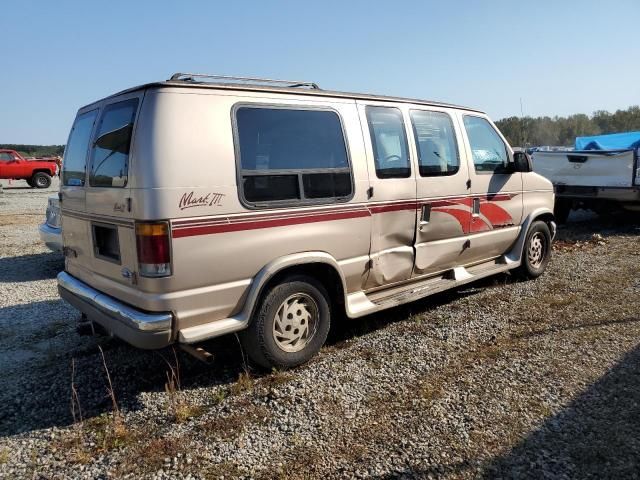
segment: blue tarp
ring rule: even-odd
[[[576,137],[575,144],[575,150],[607,150],[630,149],[640,148],[640,131],[630,132],[592,136]]]

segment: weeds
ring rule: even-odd
[[[239,373],[238,380],[230,388],[230,392],[235,395],[247,392],[252,392],[254,384],[251,375],[246,371]]]
[[[266,376],[262,380],[262,384],[266,387],[273,388],[278,387],[287,383],[291,381],[295,378],[292,373],[284,370],[279,370],[273,367],[271,375]]]
[[[213,406],[221,404],[227,397],[228,393],[226,389],[220,389],[213,393],[211,402]]]
[[[112,420],[113,424],[112,426],[114,431],[118,437],[126,435],[126,426],[124,423],[116,398],[110,374],[106,362],[105,356],[101,346],[97,346],[100,352],[108,383],[107,391],[112,402],[113,415]]]
[[[79,422],[81,425],[83,420],[79,397],[77,390],[75,386],[75,358],[72,358],[71,365],[71,411],[74,424]]]
[[[165,359],[169,369],[166,373],[167,381],[165,384],[165,391],[168,397],[170,414],[176,423],[181,423],[193,417],[201,415],[205,409],[203,406],[192,405],[187,402],[181,394],[181,388],[180,367],[176,351],[173,348],[173,352],[175,364],[173,365]]]
[[[204,423],[203,428],[219,439],[224,440],[231,440],[238,436],[245,429],[252,423],[260,423],[269,416],[269,411],[266,407],[257,405],[247,402],[247,405],[237,405],[233,413],[224,417],[218,416]]]
[[[160,437],[143,442],[132,447],[131,452],[118,467],[116,472],[116,477],[120,477],[133,472],[154,472],[164,464],[164,459],[168,457],[171,458],[178,456],[181,452],[180,444],[177,439],[168,437]]]
[[[87,420],[83,418],[79,395],[75,382],[76,367],[74,358],[71,364],[71,385],[70,406],[74,427],[69,436],[60,439],[52,445],[58,450],[65,452],[71,462],[83,464],[89,463],[95,454],[102,453],[131,444],[138,438],[139,434],[127,427],[118,405],[111,377],[102,348],[98,345],[107,380],[107,392],[111,400],[113,412],[111,416],[104,414],[98,417]]]
[[[561,295],[554,294],[550,295],[545,295],[542,300],[550,306],[550,307],[559,308],[565,307],[575,303],[578,298],[575,294],[569,294]]]

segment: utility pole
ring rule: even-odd
[[[520,104],[521,116],[522,136],[522,147],[526,149],[526,140],[527,138],[526,125],[524,121],[524,117],[523,106],[522,97],[520,97]]]

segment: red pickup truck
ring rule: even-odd
[[[59,160],[55,158],[45,158],[27,159],[14,150],[0,149],[0,179],[24,179],[31,187],[40,188],[48,188],[51,184],[52,177],[57,173]]]

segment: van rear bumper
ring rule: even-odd
[[[153,349],[162,348],[172,343],[172,314],[168,312],[148,313],[137,309],[104,294],[65,272],[60,272],[57,277],[59,293],[61,297],[87,316],[89,320],[96,322],[115,335],[136,347],[146,349]]]

